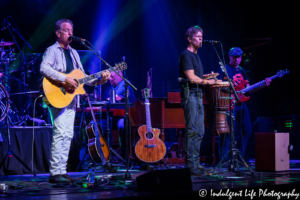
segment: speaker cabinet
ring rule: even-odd
[[[288,151],[289,143],[289,133],[255,133],[255,167],[256,171],[282,171],[289,170],[289,155]]]
[[[137,188],[139,190],[149,191],[153,192],[170,191],[192,191],[192,186],[191,177],[189,169],[185,168],[183,169],[177,169],[157,170],[153,170],[141,175],[136,178]]]

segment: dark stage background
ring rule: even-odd
[[[290,73],[282,78],[274,80],[270,86],[252,95],[248,103],[255,133],[265,127],[264,131],[283,130],[292,132],[297,139],[300,131],[295,122],[293,129],[284,129],[284,123],[288,120],[299,121],[300,108],[298,91],[299,85],[297,76],[299,72],[299,52],[298,48],[299,44],[297,26],[300,18],[295,1],[287,1],[279,3],[268,3],[263,1],[177,0],[90,0],[0,0],[0,17],[1,21],[10,14],[23,35],[33,48],[23,48],[23,43],[19,36],[13,33],[25,53],[43,53],[47,47],[55,43],[54,26],[55,21],[62,18],[70,18],[74,24],[74,35],[89,40],[100,51],[103,58],[112,65],[121,61],[125,55],[128,66],[126,73],[128,78],[138,89],[135,97],[141,97],[141,89],[146,87],[147,70],[153,68],[153,97],[164,97],[168,91],[179,91],[179,84],[176,80],[178,76],[178,62],[180,53],[186,48],[185,33],[188,28],[195,25],[202,27],[204,31],[204,39],[222,41],[226,62],[228,62],[228,52],[231,47],[238,46],[244,49],[245,54],[241,66],[245,67],[251,84],[273,75],[280,69],[289,69]],[[198,51],[204,65],[204,72],[217,71],[219,67],[217,57],[211,45],[206,44]],[[0,39],[12,41],[12,37],[7,30],[0,32]],[[72,42],[71,46],[78,50],[85,50],[85,48],[76,42]],[[248,148],[254,148],[253,135]],[[221,53],[220,45],[215,45],[219,53]],[[102,86],[102,92],[110,84]],[[254,154],[248,151],[251,158]],[[15,44],[14,49],[19,52]],[[103,64],[102,69],[107,68]]]

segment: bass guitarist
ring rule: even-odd
[[[46,50],[43,60],[40,67],[40,71],[43,76],[51,80],[57,81],[66,87],[73,88],[71,89],[77,88],[78,84],[75,80],[58,72],[69,74],[73,69],[79,69],[84,72],[83,66],[82,66],[79,55],[76,50],[70,47],[71,42],[70,38],[73,34],[73,22],[67,19],[60,19],[55,24],[55,31],[57,42]],[[66,169],[71,140],[73,136],[74,123],[76,110],[75,109],[76,102],[74,97],[72,102],[67,106],[63,108],[56,108],[50,105],[48,107],[52,122],[53,130],[53,136],[51,149],[50,166],[50,172],[49,183],[62,183],[75,181],[67,174]],[[109,78],[110,73],[107,71],[102,74],[102,79],[91,80],[87,85],[97,85],[106,83]]]
[[[252,131],[252,128],[249,113],[247,106],[245,102],[236,103],[234,111],[235,123],[234,125],[235,141],[237,141],[237,147],[244,158],[244,156],[247,143]],[[242,60],[243,51],[238,47],[232,47],[229,52],[229,59],[230,61],[228,65],[226,65],[226,69],[228,73],[229,78],[232,79],[233,83],[235,87],[241,84],[244,80],[248,80],[247,77],[246,70],[239,66]],[[225,139],[223,145],[222,152],[223,157],[228,150],[230,145],[230,135],[225,133]],[[221,67],[218,72],[220,74],[218,78],[224,80],[222,81],[226,81],[227,77],[223,75]],[[269,85],[271,82],[271,78],[266,78],[265,83],[262,87],[255,89],[257,90]],[[250,87],[249,82],[245,87]]]

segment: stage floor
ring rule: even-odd
[[[290,161],[290,171],[274,172],[256,172],[256,177],[252,177],[246,168],[241,168],[241,172],[246,172],[246,174],[238,174],[234,172],[228,172],[227,168],[218,169],[219,174],[198,176],[191,176],[192,184],[192,191],[168,191],[158,192],[138,191],[136,184],[135,178],[149,171],[147,170],[141,170],[138,166],[129,171],[133,180],[125,181],[122,179],[116,180],[125,175],[126,169],[119,168],[117,173],[107,173],[99,172],[94,175],[104,180],[99,181],[100,186],[93,188],[83,188],[81,184],[75,185],[60,185],[48,183],[49,174],[38,174],[36,178],[32,175],[12,175],[0,177],[0,182],[17,187],[22,187],[22,189],[10,189],[6,190],[6,194],[0,194],[0,199],[57,199],[61,200],[68,199],[148,199],[170,199],[168,198],[200,199],[205,196],[205,198],[232,199],[244,197],[251,199],[255,199],[263,197],[270,197],[270,199],[287,199],[288,194],[290,199],[298,199],[300,192],[299,186],[300,180],[300,161]],[[71,172],[68,174],[74,178],[81,178],[89,172]],[[184,168],[184,165],[168,165],[172,169],[176,169]],[[250,162],[250,166],[254,171],[254,163]],[[159,167],[155,170],[165,169],[165,167]]]

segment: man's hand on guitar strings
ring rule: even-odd
[[[265,81],[265,82],[267,86],[270,85],[270,84],[272,80],[270,78],[266,78]]]
[[[69,77],[68,76],[65,80],[65,83],[68,84],[66,85],[70,87],[70,89],[74,89],[77,88],[78,85],[76,81],[73,79]]]
[[[98,84],[102,84],[101,85],[105,83],[109,80],[111,73],[107,70],[103,72],[101,78],[98,82]]]

